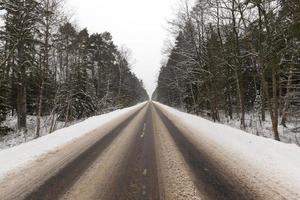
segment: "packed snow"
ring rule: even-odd
[[[76,124],[56,131],[51,134],[44,136],[26,143],[7,149],[0,151],[0,179],[4,177],[9,172],[25,165],[30,161],[34,160],[40,156],[44,154],[52,151],[89,133],[95,129],[105,125],[109,122],[115,120],[120,117],[125,116],[137,109],[143,106],[146,103],[142,103],[135,106],[128,108],[117,110],[110,113],[105,114],[93,117],[87,119],[82,122]]]
[[[294,188],[300,189],[300,147],[295,144],[288,144],[273,140],[273,139],[261,137],[224,125],[212,122],[197,116],[181,112],[173,108],[158,103],[154,103],[162,108],[163,112],[168,114],[171,120],[184,125],[188,129],[195,135],[194,139],[199,142],[203,142],[208,144],[212,144],[222,150],[225,155],[230,155],[231,158],[237,160],[245,166],[251,168],[242,173],[251,173],[255,171],[262,175],[270,177],[274,180],[278,180],[280,182],[284,182],[285,187],[296,189]],[[233,169],[237,167],[233,165]]]

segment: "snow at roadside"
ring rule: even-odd
[[[260,118],[260,114],[252,112],[253,113],[246,113],[245,117],[246,127],[246,132],[251,133],[255,135],[264,137],[269,138],[273,138],[273,134],[272,125],[270,114],[266,111],[266,120],[264,121],[263,122]],[[299,126],[299,119],[294,118],[290,116],[286,127],[279,125],[278,129],[281,141],[282,142],[288,143],[292,143],[296,144],[300,146],[300,137]],[[233,119],[226,118],[224,114],[221,114],[221,121],[220,123],[228,125],[235,128],[240,129],[240,120],[238,116],[233,116]]]
[[[0,151],[4,149],[10,148],[30,141],[36,138],[36,131],[37,117],[32,115],[28,115],[27,118],[27,133],[17,131],[17,116],[15,115],[13,116],[7,116],[6,120],[0,125],[2,125],[6,126],[12,130],[8,132],[5,136],[0,135]],[[41,128],[40,135],[43,136],[49,134],[50,127],[51,121],[50,116],[42,116],[41,119]],[[58,130],[65,127],[65,123],[61,121],[57,121],[55,124],[55,129],[53,130]],[[68,125],[69,126],[73,125],[81,121],[71,121]],[[81,120],[82,121],[85,119]]]
[[[256,136],[228,126],[215,123],[197,116],[181,112],[177,110],[161,104],[155,103],[160,107],[164,113],[167,113],[171,120],[176,122],[177,125],[180,124],[187,128],[193,135],[193,139],[198,143],[207,144],[206,149],[213,146],[219,149],[214,152],[215,153],[225,155],[229,159],[237,161],[238,166],[231,166],[236,172],[237,174],[240,169],[244,173],[257,173],[255,177],[266,176],[275,181],[294,191],[300,191],[300,147],[294,144],[288,144],[276,141],[272,139]],[[211,153],[211,155],[217,155],[215,154]]]
[[[75,140],[89,133],[95,129],[105,125],[109,122],[123,116],[126,116],[144,105],[146,103],[142,103],[132,107],[114,111],[113,112],[89,118],[82,122],[76,124],[72,126],[58,130],[50,134],[20,145],[7,149],[0,151],[0,178],[4,177],[7,173],[19,167],[24,166],[27,162],[31,161],[40,156],[57,148]]]

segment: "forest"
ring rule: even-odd
[[[210,119],[217,122],[229,121],[237,118],[241,129],[253,128],[255,122],[261,126],[266,120],[270,119],[270,128],[274,139],[281,140],[280,129],[285,128],[294,133],[299,133],[300,129],[300,22],[300,0],[199,0],[192,6],[187,2],[183,3],[175,19],[170,22],[170,30],[174,36],[174,44],[167,48],[167,61],[163,63],[159,75],[157,88],[152,98],[166,104]]]
[[[48,132],[54,132],[57,122],[63,122],[65,127],[70,122],[95,115],[130,106],[149,98],[143,86],[143,82],[137,78],[135,74],[131,72],[130,53],[126,48],[120,48],[115,45],[109,32],[90,34],[87,29],[79,29],[77,25],[70,22],[70,16],[64,13],[62,0],[0,0],[0,122],[1,128],[0,135],[7,134],[10,130],[3,123],[8,116],[17,116],[17,130],[27,133],[28,115],[36,117],[35,132],[35,137],[39,137],[41,132],[41,120],[42,116],[48,116],[50,123]]]

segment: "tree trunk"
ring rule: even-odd
[[[27,121],[26,123],[27,113],[27,106],[26,83],[26,70],[24,64],[25,63],[24,47],[23,43],[20,42],[17,48],[18,50],[18,63],[19,69],[17,72],[18,81],[17,84],[17,112],[18,126],[18,130],[22,130],[26,131],[27,127]]]
[[[26,129],[27,128],[26,117],[27,117],[26,112],[26,91],[25,84],[24,82],[20,80],[18,83],[17,90],[17,99],[18,123],[18,130]]]
[[[261,90],[261,98],[262,102],[261,109],[262,121],[265,121],[266,116],[265,118],[266,99],[264,85],[264,71],[263,73],[264,68],[262,56],[262,44],[263,40],[262,35],[263,30],[262,23],[262,14],[259,3],[256,4],[256,5],[259,17],[258,21],[259,23],[259,33],[258,56],[258,62],[259,64],[258,69],[260,72]]]
[[[276,75],[275,71],[273,66],[272,71],[272,82],[273,96],[273,100],[272,101],[269,93],[268,84],[265,79],[263,72],[261,75],[264,92],[266,96],[268,103],[268,107],[270,114],[272,123],[272,127],[274,136],[274,139],[280,141],[278,129],[278,110],[277,111],[274,109],[278,109],[278,104],[277,102],[276,104],[277,99],[274,95],[277,95],[276,76]]]
[[[70,99],[68,98],[67,108],[66,112],[65,121],[64,127],[66,127],[69,121],[70,109]]]
[[[284,98],[283,108],[282,109],[282,114],[281,125],[284,125],[282,126],[287,127],[286,124],[287,119],[288,115],[288,110],[290,103],[290,99],[292,91],[291,90],[292,81],[293,73],[291,68],[289,71],[289,72],[287,84],[287,89],[286,94]]]
[[[43,55],[41,65],[41,82],[39,94],[38,110],[37,117],[36,137],[40,137],[40,127],[42,111],[43,101],[43,97],[46,72],[48,70],[49,62],[49,44],[50,30],[49,32],[50,26],[50,21],[49,23],[50,18],[49,13],[50,13],[49,8],[49,0],[47,0],[46,3],[46,8],[45,18],[46,16],[45,25],[45,35]]]
[[[42,108],[43,96],[44,86],[44,82],[42,82],[40,87],[40,91],[38,105],[37,120],[36,134],[36,138],[40,137],[40,128],[41,120]]]
[[[118,91],[118,95],[117,100],[119,101],[120,96],[121,92],[122,84],[122,71],[120,66],[118,64],[119,74],[119,80]]]
[[[266,102],[264,91],[263,86],[263,84],[261,84],[261,94],[260,92],[261,96],[261,113],[262,121],[265,121],[266,117],[265,116]],[[262,83],[262,80],[261,81]]]
[[[241,65],[239,61],[240,57],[240,49],[239,38],[236,26],[235,6],[235,1],[233,0],[232,2],[232,6],[231,10],[233,26],[233,33],[235,37],[235,74],[237,85],[237,90],[239,98],[240,112],[240,116],[241,116],[240,120],[241,128],[245,129],[246,126],[245,121],[245,99],[244,88],[241,77],[242,74],[241,73],[240,65]]]
[[[279,106],[278,99],[278,80],[277,75],[278,77],[277,70],[277,65],[274,60],[277,60],[275,56],[270,60],[272,60],[270,64],[272,72],[272,93],[273,97],[271,100],[269,93],[269,91],[267,87],[265,87],[265,91],[268,102],[269,111],[271,116],[274,139],[280,141],[280,138],[278,128],[278,104]],[[260,18],[260,23],[259,21],[260,27],[261,32],[262,30],[262,22],[264,21],[266,30],[266,37],[267,35],[266,41],[269,46],[273,46],[273,43],[271,38],[269,37],[272,35],[269,21],[269,17],[266,11],[259,5],[257,5],[259,12]],[[263,21],[261,18],[263,15],[264,19]],[[277,53],[272,51],[273,55]],[[265,79],[264,82],[266,83]]]
[[[273,115],[273,120],[272,120],[274,135],[274,139],[280,141],[280,139],[278,129],[278,85],[277,72],[276,67],[274,64],[272,67],[272,80],[273,98],[273,110],[274,108]]]

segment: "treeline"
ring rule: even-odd
[[[172,31],[176,33],[176,42],[169,52],[168,61],[162,66],[158,81],[158,86],[154,96],[161,102],[172,106],[179,107],[193,113],[209,115],[214,121],[220,121],[220,115],[224,113],[231,120],[236,113],[240,118],[241,128],[246,128],[245,115],[249,112],[256,112],[263,122],[266,118],[266,113],[270,115],[275,140],[280,140],[278,127],[281,123],[285,127],[289,116],[296,115],[300,120],[300,4],[298,0],[199,0],[191,9],[188,4],[183,5],[177,19],[171,22],[172,26]]]
[[[0,0],[0,26],[0,123],[4,121],[8,114],[17,115],[18,129],[26,131],[27,121],[27,115],[37,115],[36,137],[40,135],[41,116],[49,115],[51,119],[50,133],[54,128],[57,120],[63,121],[66,125],[70,121],[90,116],[118,108],[127,107],[149,98],[144,88],[143,84],[130,70],[127,52],[119,49],[112,41],[112,37],[109,32],[89,34],[87,29],[79,30],[71,23],[67,19],[61,11],[62,0]]]

